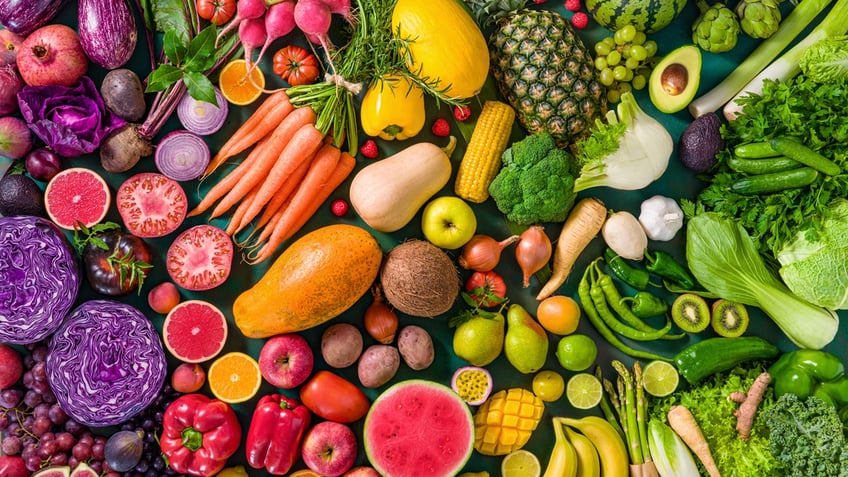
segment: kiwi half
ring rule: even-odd
[[[749,323],[749,316],[746,308],[743,304],[730,301],[723,299],[719,299],[714,302],[712,306],[711,317],[711,325],[713,329],[718,335],[726,337],[737,337],[742,335],[747,330]]]
[[[672,319],[676,325],[686,332],[697,333],[702,331],[710,326],[710,308],[706,301],[701,297],[695,294],[687,293],[678,296],[672,304],[671,311]]]

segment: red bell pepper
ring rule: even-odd
[[[222,401],[194,393],[181,396],[168,406],[164,414],[162,434],[160,438],[160,446],[163,454],[172,469],[179,473],[202,477],[209,477],[218,473],[225,465],[227,461],[239,448],[242,433],[238,417],[230,405]]]
[[[265,395],[260,399],[254,412],[249,428],[246,441],[246,454],[249,465],[257,469],[265,468],[271,475],[285,475],[299,457],[301,441],[310,423],[311,413],[306,407],[296,400],[279,394]]]

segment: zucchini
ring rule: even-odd
[[[755,159],[773,157],[782,155],[776,151],[769,142],[756,142],[754,143],[748,143],[739,145],[734,148],[734,156],[749,159]]]
[[[732,170],[742,173],[755,175],[769,173],[781,172],[798,168],[802,166],[802,164],[785,156],[779,156],[771,158],[753,159],[749,159],[732,156],[728,161],[728,165]]]
[[[769,142],[773,148],[782,154],[801,163],[828,175],[833,176],[840,174],[842,171],[841,167],[829,159],[799,142],[789,137],[778,137],[773,139]]]
[[[731,184],[731,191],[744,195],[750,195],[772,193],[795,188],[803,187],[808,185],[815,181],[818,176],[818,171],[810,167],[800,167],[789,171],[777,172],[755,175],[739,179]]]
[[[713,337],[689,345],[672,358],[680,374],[689,384],[696,384],[701,380],[714,374],[729,370],[738,365],[748,361],[774,359],[780,352],[777,347],[764,339],[756,336],[730,337]]]

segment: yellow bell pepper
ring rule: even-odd
[[[248,474],[244,466],[233,466],[235,467],[224,468],[220,473],[216,474],[216,477],[248,477]]]
[[[394,74],[389,74],[376,79],[372,82],[363,99],[360,110],[361,125],[366,134],[373,137],[379,137],[386,140],[401,140],[413,137],[421,131],[425,123],[425,113],[424,94],[422,90],[405,76]]]

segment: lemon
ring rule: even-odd
[[[526,450],[520,449],[506,455],[502,461],[501,466],[502,477],[539,477],[541,474],[541,465],[537,457],[532,453]]]
[[[643,386],[646,392],[652,396],[661,397],[666,396],[672,393],[676,390],[679,383],[679,376],[678,372],[673,365],[664,361],[656,360],[648,363],[643,370],[642,374]]]
[[[593,408],[599,404],[603,395],[603,389],[600,380],[594,375],[587,373],[578,373],[569,379],[566,386],[566,396],[569,402],[574,408],[583,410]]]

